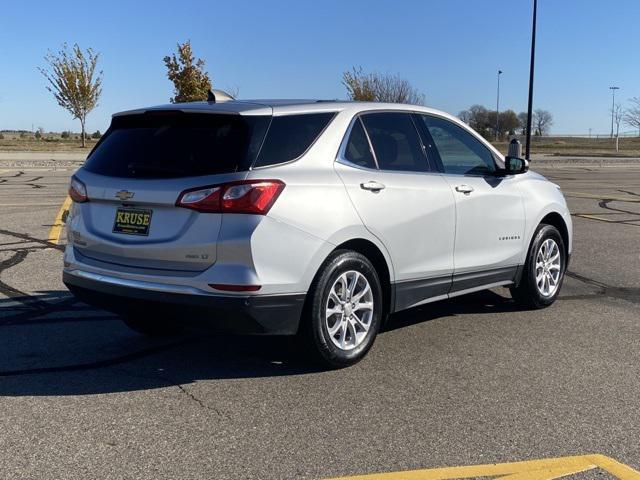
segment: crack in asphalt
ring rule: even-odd
[[[612,211],[618,213],[622,213],[631,215],[639,217],[638,220],[625,220],[628,221],[636,221],[640,220],[640,218],[640,213],[632,211],[619,208],[613,207],[608,204],[612,202],[613,201],[608,199],[604,199],[599,202],[599,206],[604,209]],[[622,222],[624,221],[619,221]]]
[[[4,229],[0,229],[0,234],[4,235],[11,236],[25,240],[58,250],[63,252],[66,246],[56,244],[47,240],[40,239],[29,235],[24,233],[16,232]]]
[[[638,193],[631,191],[620,189],[618,189],[619,192],[628,194],[633,196],[637,196],[640,197],[640,193]]]
[[[10,179],[14,179],[23,176],[25,172],[20,170],[16,175],[0,176],[0,183],[4,185],[8,185],[29,186],[34,189],[38,189],[47,188],[47,185],[34,183],[44,178],[43,176],[37,176],[30,179],[19,182],[9,182]]]
[[[0,261],[0,293],[13,300],[29,306],[33,305],[36,308],[42,310],[47,308],[46,304],[34,298],[26,293],[7,284],[1,280],[1,276],[3,271],[20,264],[27,256],[31,252],[28,250],[22,250],[15,252],[10,258]]]
[[[591,198],[594,200],[598,200],[598,206],[604,210],[608,210],[616,214],[624,214],[633,216],[634,218],[623,220],[616,220],[608,218],[606,220],[585,216],[585,214],[575,213],[571,213],[571,216],[596,221],[603,221],[609,223],[620,224],[640,227],[640,224],[632,222],[640,222],[640,213],[615,207],[608,205],[612,202],[619,202],[625,200],[620,200],[603,197],[601,198]],[[640,194],[630,191],[619,189],[616,191],[635,196],[640,196]],[[600,214],[592,214],[595,215],[605,214],[604,212]],[[634,202],[636,200],[628,200]]]
[[[201,408],[214,412],[218,416],[224,418],[228,418],[222,411],[208,404],[199,398],[193,393],[186,389],[184,385],[178,383],[176,386],[179,390],[181,392],[185,395],[192,401],[198,405]]]

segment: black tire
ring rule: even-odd
[[[180,329],[178,324],[171,321],[158,315],[138,313],[140,314],[127,314],[121,316],[122,321],[132,330],[142,335],[150,337],[166,337],[174,335],[180,332]]]
[[[554,303],[561,289],[567,264],[566,251],[562,236],[555,226],[544,224],[540,224],[534,234],[528,253],[521,280],[518,286],[510,288],[513,299],[522,306],[533,309],[539,309],[547,307]],[[536,279],[536,258],[542,245],[547,239],[551,239],[557,244],[560,255],[560,270],[557,288],[551,295],[543,295],[538,287]]]
[[[300,334],[307,353],[316,361],[326,367],[335,368],[347,367],[356,363],[362,359],[373,345],[383,319],[383,294],[378,275],[372,263],[362,254],[348,250],[338,250],[331,255],[321,267],[312,284],[308,294],[301,325]],[[331,338],[325,317],[331,289],[342,274],[354,271],[364,276],[369,284],[373,298],[373,307],[369,327],[360,343],[350,350],[344,350],[335,345]]]

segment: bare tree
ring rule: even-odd
[[[632,105],[625,110],[623,116],[623,122],[629,126],[638,129],[640,137],[640,97],[632,97],[629,101]]]
[[[394,75],[375,73],[364,73],[361,67],[353,67],[351,71],[344,72],[342,83],[347,89],[348,94],[351,100],[415,104],[420,106],[425,104],[425,95],[420,92],[407,80],[402,78],[398,75]]]
[[[237,85],[233,85],[235,86],[228,86],[225,90],[225,92],[235,99],[237,99],[239,95],[240,91],[240,87]]]
[[[624,116],[624,111],[620,104],[615,104],[612,112],[615,126],[616,129],[615,134],[615,140],[616,138],[615,144],[616,152],[620,151],[619,150],[619,128]]]
[[[75,119],[80,120],[81,128],[82,147],[85,147],[85,127],[87,115],[97,106],[102,90],[102,71],[96,71],[99,55],[90,48],[83,52],[76,43],[69,51],[67,44],[63,44],[62,49],[56,54],[50,52],[45,56],[45,60],[49,64],[50,70],[38,68],[49,82],[47,88],[54,96],[59,105],[71,113]]]
[[[165,56],[163,59],[168,71],[167,76],[174,85],[174,95],[169,102],[176,103],[206,100],[208,92],[212,85],[208,74],[204,69],[205,60],[194,58],[190,42],[189,40],[183,44],[177,43],[177,57],[175,53],[170,56]]]
[[[527,112],[520,112],[517,116],[519,124],[518,127],[519,130],[521,135],[526,135],[527,127],[528,116]]]
[[[553,119],[552,114],[548,111],[540,109],[536,109],[533,113],[532,123],[535,128],[535,135],[541,136],[547,134],[550,128],[553,123]]]
[[[458,117],[459,119],[465,123],[469,124],[471,120],[471,115],[469,110],[463,110],[459,112]]]

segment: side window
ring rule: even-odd
[[[368,140],[361,122],[358,117],[355,121],[351,130],[350,136],[344,153],[345,159],[354,164],[364,167],[375,169],[377,168],[372,154],[370,148]]]
[[[425,172],[429,170],[427,160],[415,127],[409,113],[397,112],[366,113],[360,117],[369,135],[375,153],[379,168],[384,170]]]
[[[449,121],[440,118],[427,115],[421,115],[437,149],[444,168],[445,173],[458,174],[486,175],[494,172],[496,168],[492,154],[480,141],[460,127]]]
[[[323,113],[289,115],[273,117],[260,152],[253,166],[257,167],[273,165],[297,159],[309,148],[335,115],[333,112]]]

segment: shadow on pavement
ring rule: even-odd
[[[0,300],[0,396],[78,395],[143,390],[191,383],[201,379],[236,379],[317,373],[323,370],[306,360],[297,345],[295,337],[256,337],[221,335],[191,331],[179,337],[164,339],[148,339],[129,330],[117,317],[77,302],[69,294],[52,291],[30,296],[29,300],[18,298]],[[392,316],[381,335],[381,341],[394,330],[433,319],[460,315],[518,311],[512,301],[491,291],[484,291],[454,300],[429,304]]]

